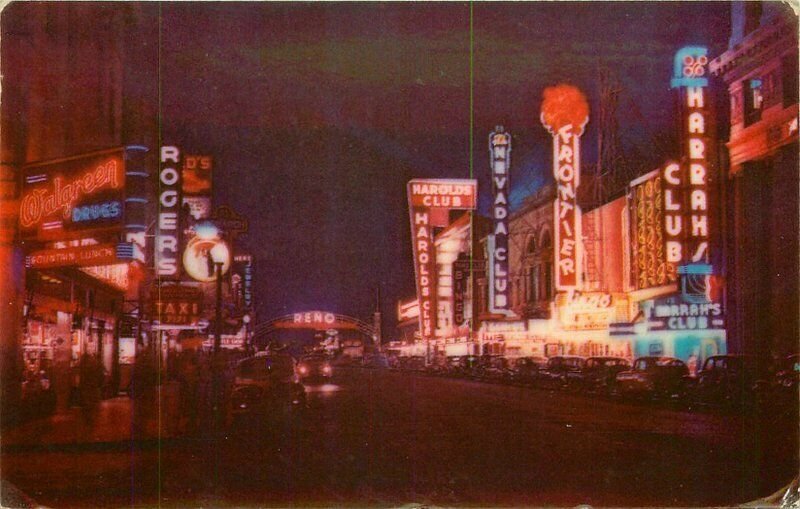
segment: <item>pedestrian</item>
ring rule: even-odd
[[[81,358],[79,366],[81,407],[84,421],[88,426],[92,426],[95,422],[102,397],[102,389],[105,377],[102,365],[98,361],[95,356],[88,354],[84,354]]]
[[[178,370],[178,379],[180,383],[180,414],[186,419],[185,432],[192,433],[196,431],[197,425],[199,381],[199,370],[197,356],[192,352],[181,352]]]
[[[148,425],[153,417],[156,404],[156,391],[159,381],[159,376],[154,355],[148,350],[143,350],[135,359],[132,375],[130,396],[133,400],[133,426],[132,433],[135,438],[146,438],[148,433]]]

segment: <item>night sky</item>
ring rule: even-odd
[[[672,99],[668,88],[673,52],[688,44],[707,45],[712,58],[724,50],[730,32],[728,2],[601,2],[474,3],[474,148],[470,154],[470,8],[468,3],[223,3],[162,4],[161,88],[164,136],[190,152],[211,153],[215,158],[214,191],[217,204],[229,204],[250,219],[250,233],[242,242],[253,252],[257,266],[256,295],[260,320],[296,311],[322,309],[368,318],[374,306],[375,287],[380,284],[388,334],[392,336],[396,299],[415,295],[405,190],[410,178],[470,178],[470,155],[479,187],[482,213],[488,211],[488,134],[497,123],[512,132],[512,206],[549,179],[551,141],[539,120],[542,88],[565,80],[586,92],[592,109],[584,140],[584,166],[595,159],[598,68],[609,67],[622,86],[619,111],[620,133],[626,151],[641,160],[642,172],[651,170],[658,155],[651,140],[668,137],[673,128]]]

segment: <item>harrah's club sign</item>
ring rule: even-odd
[[[678,89],[682,105],[682,134],[684,153],[681,163],[671,162],[663,168],[665,252],[667,261],[674,264],[691,263],[707,263],[709,259],[709,170],[708,151],[710,135],[706,90],[708,81],[705,75],[708,62],[706,48],[692,46],[683,48],[676,53],[674,64],[674,74],[670,87]]]
[[[557,188],[557,194],[554,206],[555,250],[554,255],[556,268],[555,287],[557,291],[567,291],[579,288],[581,283],[581,210],[577,203],[577,191],[580,181],[580,137],[588,120],[589,108],[586,98],[581,91],[572,85],[560,84],[544,89],[540,120],[553,137],[553,171]]]
[[[431,217],[431,209],[475,209],[477,198],[477,184],[476,180],[454,179],[414,179],[409,182],[407,188],[409,208],[412,246],[413,250],[416,279],[417,295],[419,306],[420,335],[424,339],[433,337],[436,321],[434,276],[436,264],[433,231],[434,223]]]
[[[172,146],[162,146],[160,152],[160,169],[158,179],[158,210],[157,231],[155,239],[155,261],[156,275],[161,278],[168,279],[178,279],[180,275],[179,269],[180,265],[179,260],[181,232],[180,225],[181,193],[181,154],[179,148]]]
[[[23,170],[24,175],[19,215],[20,231],[23,238],[35,238],[39,240],[61,240],[81,237],[95,231],[122,227],[125,180],[125,168],[122,148],[96,153],[26,166]]]
[[[509,133],[505,132],[502,126],[498,126],[489,136],[490,163],[492,175],[493,203],[492,208],[493,232],[493,240],[490,251],[489,296],[490,309],[491,313],[509,314],[509,302],[508,221],[508,200],[510,189],[509,171],[510,167],[511,137]]]

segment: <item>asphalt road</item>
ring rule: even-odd
[[[267,426],[244,426],[230,431],[220,441],[204,438],[62,449],[3,452],[1,475],[39,503],[53,507],[147,506],[194,507],[325,505],[396,506],[411,503],[438,505],[531,506],[589,504],[595,506],[683,506],[730,505],[766,496],[789,482],[797,471],[797,419],[784,416],[757,416],[682,411],[674,408],[617,402],[558,392],[383,371],[352,369],[339,371],[333,384],[309,387],[308,407],[302,416]]]

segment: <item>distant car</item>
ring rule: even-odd
[[[386,369],[390,367],[389,360],[385,355],[381,354],[374,354],[365,357],[362,363],[363,367],[374,369]]]
[[[326,356],[318,354],[302,356],[297,365],[297,372],[301,381],[309,381],[330,379],[333,375],[333,368],[329,358]]]
[[[585,362],[585,358],[578,356],[571,356],[558,356],[550,357],[546,365],[540,372],[539,383],[551,388],[564,388],[568,386],[571,380],[579,375]]]
[[[510,380],[511,374],[510,366],[508,361],[505,357],[499,356],[485,356],[481,358],[481,369],[477,377],[485,381],[501,382]]]
[[[629,361],[620,357],[597,356],[587,358],[581,370],[573,375],[568,381],[572,388],[587,392],[593,392],[607,394],[612,392],[616,383],[616,374],[630,369],[631,365]]]
[[[467,355],[469,356],[457,357],[456,359],[451,365],[451,373],[455,376],[465,378],[475,376],[479,370],[480,366],[480,358],[473,355]]]
[[[302,408],[305,404],[305,390],[295,371],[295,360],[287,354],[258,354],[255,356],[243,359],[236,364],[234,372],[235,376],[231,393],[229,409],[229,419],[235,423],[246,418],[262,421],[283,415],[294,408]]]
[[[686,389],[686,380],[689,374],[688,366],[678,358],[647,356],[635,359],[631,369],[619,372],[616,376],[616,389],[619,394],[625,396],[643,396],[653,398],[670,398],[683,395]]]
[[[447,372],[447,361],[446,357],[438,356],[431,361],[424,369],[425,373],[438,376],[444,376]]]
[[[513,374],[513,381],[522,384],[533,384],[537,382],[541,372],[547,365],[548,359],[544,357],[523,357],[516,359],[511,369]]]
[[[425,356],[409,356],[405,357],[400,357],[399,368],[404,371],[417,372],[423,372],[425,369]]]

